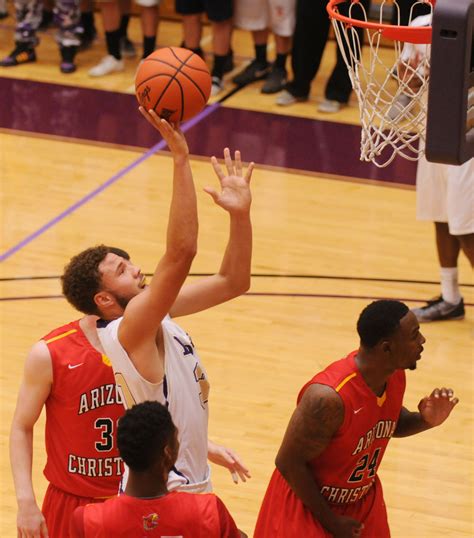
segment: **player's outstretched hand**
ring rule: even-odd
[[[249,470],[243,463],[238,455],[232,450],[221,445],[219,445],[209,440],[208,443],[208,459],[213,463],[227,468],[231,474],[234,483],[238,483],[239,477],[242,482],[246,482],[247,478],[251,478]]]
[[[437,388],[432,391],[431,395],[423,398],[418,405],[418,409],[423,420],[432,427],[438,426],[444,422],[448,417],[453,409],[458,404],[459,398],[455,397],[452,389],[443,387],[442,389]]]
[[[154,110],[147,111],[140,105],[139,110],[144,117],[154,128],[158,130],[166,142],[170,150],[175,158],[180,157],[187,157],[189,154],[189,149],[185,137],[178,124],[171,124],[158,116]]]
[[[211,163],[220,182],[221,189],[220,193],[210,187],[203,188],[213,199],[215,203],[230,213],[249,213],[251,202],[250,182],[255,163],[250,163],[245,174],[243,174],[242,164],[240,151],[236,151],[234,157],[234,163],[232,160],[229,148],[224,148],[224,161],[227,171],[227,175],[222,168],[214,155],[211,159]]]
[[[31,504],[19,510],[17,518],[17,536],[20,538],[47,538],[49,536],[44,516],[36,504]]]

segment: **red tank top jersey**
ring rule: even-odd
[[[160,498],[152,499],[139,499],[125,494],[99,504],[90,504],[76,510],[71,525],[71,538],[155,538],[181,536],[188,538],[239,538],[240,534],[231,515],[220,499],[213,494],[196,494],[174,491]]]
[[[46,401],[46,423],[45,432],[47,459],[44,473],[49,482],[65,492],[84,497],[109,497],[117,493],[122,472],[122,464],[116,445],[116,427],[118,419],[125,413],[120,397],[116,390],[112,368],[108,359],[100,353],[91,345],[81,328],[78,321],[74,321],[51,332],[43,338],[47,345],[52,359],[53,381],[50,394]]]
[[[387,445],[395,430],[400,413],[405,389],[405,371],[397,370],[388,380],[384,394],[378,398],[366,384],[355,363],[356,350],[345,358],[331,364],[323,371],[314,376],[303,388],[298,397],[298,403],[309,385],[316,383],[330,386],[338,393],[344,403],[344,419],[342,425],[325,450],[311,462],[315,478],[321,489],[321,492],[328,502],[339,504],[355,502],[364,497],[374,483],[377,471]]]

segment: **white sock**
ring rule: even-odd
[[[458,279],[458,267],[440,267],[441,283],[441,291],[443,299],[449,303],[456,305],[460,302],[462,297],[459,290]]]

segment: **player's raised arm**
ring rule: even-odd
[[[224,159],[225,169],[221,167],[216,158],[212,156],[211,163],[220,183],[220,191],[206,186],[205,191],[210,195],[216,204],[228,212],[230,219],[230,226],[228,243],[218,273],[187,285],[182,288],[170,312],[171,316],[177,317],[194,313],[209,308],[245,293],[250,288],[252,245],[252,228],[250,216],[251,198],[250,184],[254,163],[250,163],[244,173],[240,152],[236,150],[233,161],[230,152],[227,147],[224,151]]]
[[[149,286],[144,292],[137,295],[128,304],[124,313],[124,318],[119,329],[119,339],[126,350],[132,354],[139,348],[143,348],[143,342],[155,339],[157,329],[173,303],[187,275],[196,252],[198,225],[196,195],[189,159],[189,150],[184,136],[178,126],[172,126],[152,111],[148,113],[141,109],[142,113],[152,125],[156,127],[166,141],[173,156],[174,167],[173,188],[168,222],[166,250],[157,266]]]
[[[11,427],[10,442],[10,458],[18,506],[17,524],[18,536],[37,536],[43,538],[48,536],[45,520],[37,503],[33,488],[32,477],[33,442],[33,430],[51,389],[52,379],[52,372],[51,357],[45,342],[38,342],[31,350],[26,360],[24,374]]]

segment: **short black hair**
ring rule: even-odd
[[[121,457],[130,469],[137,472],[143,472],[149,469],[157,460],[162,458],[165,446],[172,443],[176,428],[166,407],[155,401],[145,401],[132,407],[120,418],[117,433],[117,444]]]
[[[84,314],[90,314],[101,315],[94,300],[94,296],[101,290],[101,275],[99,269],[99,265],[109,253],[113,253],[127,260],[131,259],[129,254],[120,248],[103,245],[100,245],[86,249],[72,258],[66,267],[61,278],[63,294],[71,305]]]
[[[400,320],[408,313],[409,309],[404,303],[394,300],[379,300],[373,302],[364,308],[359,317],[357,324],[357,331],[360,337],[361,345],[366,348],[372,348],[383,339],[389,337],[397,330],[400,325]]]

